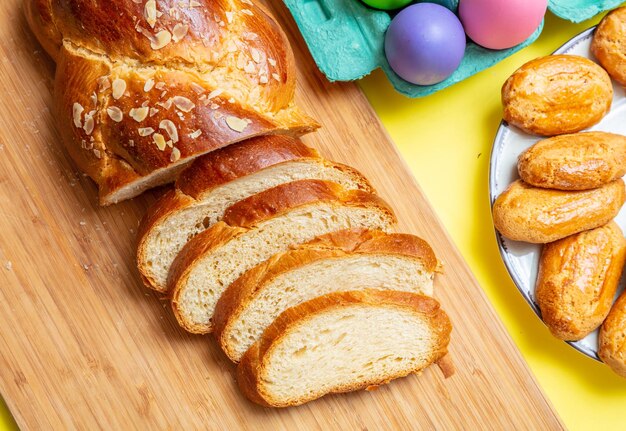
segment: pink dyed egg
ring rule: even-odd
[[[481,46],[492,49],[506,49],[523,42],[539,27],[545,14],[547,6],[547,0],[460,0],[459,7],[459,15],[468,37]]]

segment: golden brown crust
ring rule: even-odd
[[[175,0],[162,0],[138,3],[125,0],[98,2],[83,0],[27,0],[25,12],[32,29],[58,63],[55,87],[57,113],[66,147],[79,166],[99,184],[101,204],[109,204],[140,194],[146,189],[173,181],[182,168],[200,155],[252,137],[268,134],[300,135],[316,129],[318,124],[300,112],[293,103],[295,87],[295,68],[292,54],[284,34],[265,8],[238,0],[202,1],[202,7],[189,7]],[[154,24],[148,19],[148,4],[156,5],[156,10],[166,12],[156,16]],[[161,48],[155,40],[157,32],[174,38]]]
[[[392,233],[388,234],[379,230],[357,229],[348,229],[321,236],[292,250],[276,255],[246,272],[229,286],[222,294],[216,306],[213,317],[214,335],[227,355],[233,360],[233,354],[229,350],[228,340],[222,339],[224,333],[241,312],[267,285],[280,275],[321,260],[346,257],[355,254],[388,255],[403,256],[419,260],[424,267],[424,271],[433,273],[437,267],[437,260],[433,251],[426,241],[413,235]]]
[[[600,357],[614,372],[623,377],[626,377],[626,293],[622,293],[611,309],[601,328],[599,338],[599,348],[598,353]]]
[[[533,243],[550,243],[574,234],[601,226],[612,220],[618,213],[624,202],[626,195],[622,178],[596,189],[580,191],[563,191],[533,187],[520,180],[514,181],[496,200],[493,207],[494,225],[501,234],[509,239]]]
[[[292,208],[320,201],[334,201],[343,205],[358,206],[374,205],[385,209],[390,218],[396,219],[393,212],[386,202],[376,195],[360,190],[346,190],[338,184],[329,181],[315,180],[301,180],[283,184],[245,199],[233,205],[226,210],[223,220],[229,225],[250,228],[268,219],[279,215]]]
[[[339,292],[319,297],[284,311],[265,331],[261,339],[250,348],[243,357],[237,369],[237,380],[240,388],[244,395],[257,404],[270,407],[284,407],[302,404],[317,398],[326,394],[313,394],[309,397],[292,401],[285,404],[277,402],[263,392],[261,380],[265,366],[265,356],[270,353],[274,344],[284,337],[287,332],[316,315],[325,311],[348,306],[374,306],[400,308],[408,310],[428,317],[431,322],[431,330],[435,332],[434,338],[438,341],[429,362],[430,364],[446,356],[452,326],[446,314],[435,299],[413,293],[392,291],[364,290],[349,292]],[[400,375],[388,376],[383,380],[364,382],[334,389],[333,393],[353,391],[384,384],[392,380],[420,370],[413,370]]]
[[[195,199],[200,199],[215,188],[226,183],[285,161],[306,158],[320,158],[319,153],[293,137],[276,135],[253,138],[243,142],[231,145],[198,158],[180,175],[176,182],[176,186],[179,190]]]
[[[554,336],[567,341],[580,340],[601,325],[609,312],[619,281],[626,256],[626,240],[618,225],[614,221],[606,225],[589,231],[582,232],[544,246],[540,260],[536,289],[536,300],[541,310],[543,319]]]
[[[577,132],[598,123],[609,110],[612,102],[613,92],[610,77],[600,66],[583,57],[571,55],[552,55],[533,60],[525,64],[509,77],[502,88],[502,101],[504,108],[503,116],[504,120],[528,133],[549,136]]]
[[[563,135],[541,140],[520,155],[518,162],[518,169],[521,179],[527,183],[538,187],[565,190],[583,190],[596,188],[622,177],[626,174],[626,137],[615,134],[603,132],[585,132],[568,135]]]
[[[612,78],[622,85],[626,87],[626,7],[620,7],[607,14],[602,20],[595,31],[591,46],[591,50],[593,54],[607,71]]]

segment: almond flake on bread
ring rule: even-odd
[[[374,387],[422,370],[445,357],[452,327],[448,318],[435,299],[409,292],[366,290],[354,292],[339,292],[316,298],[285,311],[266,329],[260,340],[247,351],[237,369],[237,379],[241,390],[249,399],[263,406],[282,407],[299,405],[330,393],[345,392]]]
[[[183,328],[193,333],[210,333],[213,329],[212,319],[216,303],[225,289],[245,272],[279,252],[283,252],[294,246],[310,241],[318,236],[349,228],[367,228],[388,231],[395,222],[395,217],[386,203],[376,195],[359,190],[347,190],[335,183],[316,180],[304,180],[284,184],[245,199],[227,209],[223,220],[195,237],[183,248],[172,265],[168,279],[168,286],[172,294],[172,304],[175,315]]]
[[[363,229],[352,229],[325,235],[293,250],[278,254],[248,271],[229,286],[218,301],[214,316],[215,336],[227,356],[235,362],[239,361],[247,349],[258,340],[267,326],[286,309],[320,296],[338,291],[348,291],[368,289],[407,291],[429,296],[433,296],[433,281],[438,262],[433,251],[425,241],[413,235],[401,234],[389,234],[379,231]]]
[[[285,136],[264,136],[226,147],[199,158],[179,176],[175,189],[168,192],[149,208],[138,229],[137,265],[146,285],[160,292],[167,292],[167,277],[171,264],[184,245],[194,236],[219,221],[228,207],[243,199],[281,184],[304,179],[316,179],[333,181],[348,189],[358,189],[371,192],[372,188],[364,177],[357,171],[347,166],[327,161],[320,157],[317,152],[296,139]]]

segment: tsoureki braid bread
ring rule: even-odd
[[[259,135],[280,134],[300,135],[315,130],[319,126],[294,105],[295,81],[294,59],[285,35],[265,8],[249,0],[26,0],[25,11],[30,27],[46,50],[57,63],[55,90],[55,100],[60,132],[72,158],[99,186],[101,204],[109,204],[133,197],[152,187],[172,181],[184,166],[197,157],[218,148]]]

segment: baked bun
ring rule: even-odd
[[[533,243],[549,243],[583,231],[601,226],[609,222],[617,215],[623,204],[626,196],[623,179],[618,179],[598,189],[580,191],[563,191],[533,187],[520,180],[514,181],[496,200],[493,207],[494,225],[501,234],[509,239]]]
[[[626,174],[626,136],[603,132],[585,132],[581,133],[557,136],[539,141],[520,155],[518,159],[518,169],[520,177],[525,182],[538,187],[565,190],[583,190],[596,188],[622,177]]]
[[[618,225],[614,221],[604,226],[579,233],[544,246],[540,260],[536,291],[536,299],[542,313],[542,318],[554,336],[567,341],[580,340],[600,326],[609,312],[615,294],[617,290],[626,255],[626,240]]]
[[[626,58],[625,54],[626,46],[626,7],[621,7],[614,10],[605,16],[596,29],[591,46],[592,53],[612,78],[622,85],[626,87]]]
[[[200,155],[236,142],[260,135],[281,133],[299,135],[313,130],[319,126],[294,105],[295,71],[293,55],[285,35],[265,8],[248,0],[201,0],[195,3],[160,0],[137,1],[121,0],[94,1],[82,0],[26,0],[25,12],[31,28],[46,50],[56,61],[55,100],[59,129],[70,154],[80,168],[99,184],[101,204],[109,204],[133,197],[152,187],[172,181],[184,166]]]
[[[606,71],[590,60],[579,56],[569,55],[551,55],[533,60],[525,64],[509,77],[502,88],[503,116],[504,120],[528,133],[546,136],[550,136],[577,132],[598,123],[610,109],[613,96],[613,90],[610,78]]]

